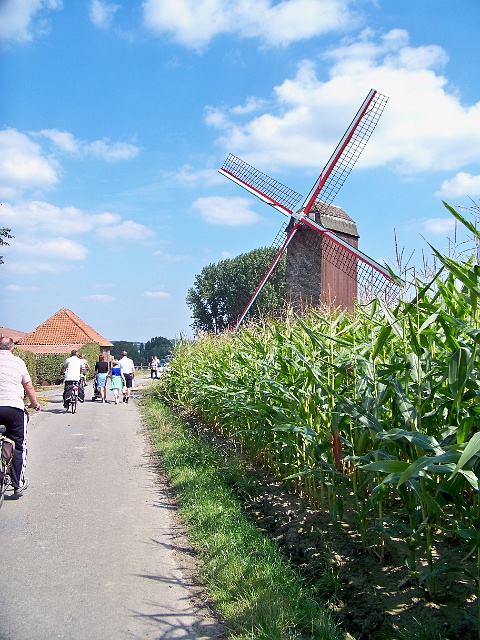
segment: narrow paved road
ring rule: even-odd
[[[182,549],[174,512],[164,484],[156,469],[142,428],[140,412],[133,398],[128,405],[91,402],[92,385],[87,388],[87,399],[75,415],[64,413],[60,391],[50,392],[50,401],[41,413],[32,416],[29,427],[27,475],[31,485],[20,500],[6,500],[0,511],[0,640],[53,640],[57,638],[72,640],[172,639],[197,640],[221,638],[221,630],[208,614],[194,606],[195,590],[188,572],[188,557]]]

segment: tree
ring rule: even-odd
[[[162,337],[155,337],[145,343],[143,353],[145,361],[150,361],[153,356],[157,356],[159,359],[163,359],[172,352],[174,346],[172,342],[166,338]]]
[[[5,245],[5,246],[9,246],[9,242],[8,242],[4,239],[10,239],[14,238],[14,236],[10,234],[11,230],[11,229],[3,227],[4,228],[0,228],[0,246]],[[0,256],[0,264],[4,264],[3,257],[4,256]]]
[[[196,278],[193,287],[189,289],[186,300],[187,304],[191,308],[194,329],[218,333],[229,327],[233,326],[247,305],[257,286],[275,256],[276,250],[269,248],[260,248],[234,258],[206,266]],[[277,269],[267,282],[250,311],[249,318],[256,318],[279,310],[284,307],[286,291],[286,258],[282,257]]]
[[[127,351],[128,357],[132,359],[135,365],[139,365],[143,362],[142,354],[140,350],[136,345],[131,342],[125,341],[114,341],[111,350],[111,354],[114,358],[118,360],[122,357],[122,351]]]

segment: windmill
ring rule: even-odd
[[[386,298],[391,297],[396,286],[388,270],[358,249],[355,234],[345,233],[345,225],[336,226],[335,232],[322,223],[324,218],[342,218],[341,209],[332,205],[333,201],[365,147],[389,99],[372,89],[368,95],[300,208],[296,210],[303,197],[295,191],[266,175],[232,154],[228,156],[219,172],[249,191],[290,219],[288,225],[284,225],[283,236],[278,245],[278,252],[236,323],[235,331],[248,313],[262,289],[279,264],[280,260],[297,233],[317,236],[317,251],[321,261],[320,273],[306,273],[307,280],[317,279],[320,283],[322,300],[326,302],[336,302],[338,293],[342,289],[344,300],[339,306],[352,306],[354,298],[369,300],[380,294]]]

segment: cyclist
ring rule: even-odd
[[[63,396],[64,408],[68,410],[69,406],[69,402],[71,395],[71,390],[74,385],[79,385],[82,361],[77,354],[77,350],[73,349],[69,358],[66,359],[61,371],[61,373],[65,375],[64,382],[64,391]],[[79,386],[78,395],[79,399],[82,403],[84,399],[84,391]]]
[[[80,380],[81,386],[85,387],[87,383],[86,380],[86,375],[87,369],[90,370],[90,367],[87,361],[84,357],[79,351],[78,353],[78,357],[80,358],[82,365],[81,363],[81,367]]]
[[[28,486],[28,481],[25,477],[25,470],[27,454],[26,442],[28,415],[25,410],[24,399],[24,393],[26,393],[33,409],[40,410],[40,408],[27,367],[22,359],[13,355],[14,345],[13,339],[0,335],[0,422],[6,426],[6,436],[15,442],[15,450],[10,469],[10,476],[14,491],[14,498],[19,499]]]

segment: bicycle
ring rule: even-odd
[[[4,435],[6,430],[5,425],[0,425],[0,509],[3,503],[5,492],[10,483],[10,478],[9,474],[10,466],[15,448],[15,443]]]
[[[78,396],[78,391],[79,387],[77,382],[72,382],[70,388],[69,386],[70,396],[68,399],[68,403],[66,407],[67,413],[69,410],[73,414],[75,414],[77,408]]]

